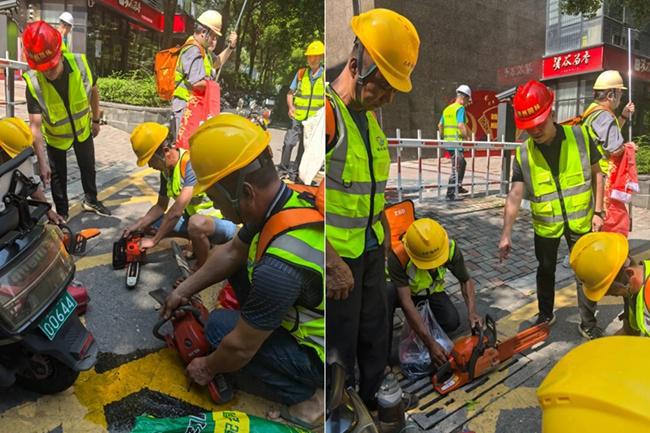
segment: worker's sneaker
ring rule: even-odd
[[[556,321],[556,317],[553,313],[550,317],[546,315],[540,313],[537,318],[534,324],[535,326],[543,323],[547,323],[549,327],[553,325]]]
[[[94,212],[102,216],[111,216],[111,211],[103,205],[103,203],[98,200],[94,201],[91,201],[84,199],[82,206],[84,210]]]
[[[465,194],[470,192],[470,191],[461,186],[461,187],[458,188],[459,193]]]
[[[578,329],[581,335],[585,338],[592,340],[598,338],[604,337],[604,332],[602,329],[595,325],[591,327],[585,327],[581,324],[579,324]]]

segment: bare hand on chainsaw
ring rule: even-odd
[[[441,345],[434,340],[432,338],[428,345],[428,348],[430,355],[431,360],[435,367],[440,367],[447,362],[447,357],[445,352]]]
[[[208,357],[198,357],[194,358],[186,368],[186,374],[191,380],[200,385],[203,386],[207,385],[214,377],[215,373],[213,373],[211,369],[208,361]]]
[[[166,319],[170,318],[173,312],[181,306],[186,304],[190,301],[187,297],[181,296],[175,291],[172,291],[167,297],[164,304],[160,314]]]

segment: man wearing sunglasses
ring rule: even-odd
[[[347,372],[349,385],[355,384],[355,364],[360,365],[359,394],[371,411],[376,407],[375,395],[381,383],[387,363],[388,339],[387,306],[385,292],[384,230],[382,226],[382,216],[385,202],[384,191],[391,163],[386,138],[375,117],[373,111],[392,101],[396,92],[409,92],[412,87],[410,76],[416,64],[419,50],[419,39],[416,29],[409,20],[393,11],[385,9],[374,9],[352,18],[351,26],[356,38],[346,65],[341,73],[326,90],[326,165],[327,303],[328,321],[327,330],[328,352],[337,354]]]
[[[213,208],[213,204],[205,194],[194,195],[194,187],[197,180],[191,164],[189,151],[172,147],[172,138],[167,127],[153,122],[147,122],[137,126],[131,134],[132,149],[138,158],[137,165],[142,166],[146,165],[160,171],[160,189],[157,203],[150,208],[148,212],[135,223],[127,227],[123,233],[125,237],[135,231],[152,227],[158,229],[154,237],[146,237],[141,242],[141,248],[146,249],[154,247],[160,240],[173,233],[191,239],[196,261],[196,268],[201,267],[207,258],[210,245],[222,244],[232,239],[237,229],[233,222],[221,218],[221,213]],[[168,209],[170,199],[174,200],[173,205]]]
[[[635,265],[629,255],[629,248],[627,238],[620,233],[597,232],[585,235],[577,241],[570,255],[570,263],[577,277],[583,284],[583,292],[588,299],[597,302],[605,295],[624,297],[624,308],[623,327],[617,334],[650,336],[650,259]]]

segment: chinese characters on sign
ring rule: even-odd
[[[636,57],[634,63],[634,71],[639,72],[643,72],[650,73],[650,59],[640,58]]]
[[[572,53],[561,56],[553,56],[553,69],[556,71],[560,70],[560,69],[572,66],[578,66],[582,64],[588,64],[591,57],[589,50],[584,50],[584,52]]]
[[[580,74],[590,72],[598,71],[603,69],[603,47],[589,48],[551,56],[543,59],[543,75],[544,79]]]

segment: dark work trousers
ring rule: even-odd
[[[328,362],[338,361],[347,369],[348,385],[355,386],[355,362],[357,360],[360,372],[359,385],[359,395],[371,411],[376,407],[375,395],[383,379],[384,371],[388,361],[388,339],[387,310],[385,287],[385,263],[383,246],[375,250],[366,252],[356,259],[343,258],[350,268],[354,279],[354,287],[346,300],[327,299],[327,352]]]
[[[458,176],[458,188],[461,187],[463,182],[467,163],[463,153],[461,150],[452,151],[451,163],[452,171],[448,182],[450,186],[448,187],[447,194],[448,197],[453,197],[456,193],[455,182],[456,184],[456,176]]]
[[[298,143],[298,151],[296,159],[295,169],[298,170],[304,151],[304,131],[302,123],[294,119],[292,119],[291,127],[286,131],[282,150],[280,168],[286,170],[291,169],[291,155],[294,147]]]
[[[539,313],[547,317],[551,317],[553,313],[555,289],[555,275],[557,260],[557,254],[561,238],[545,238],[535,234],[534,239],[535,252],[538,263],[537,275],[536,279],[537,283],[537,293]],[[585,296],[582,289],[582,284],[576,279],[577,289],[578,306],[583,327],[590,328],[596,325],[596,321],[595,314],[597,303],[589,300]],[[570,251],[580,237],[584,235],[575,233],[565,227],[564,236]]]
[[[62,150],[46,145],[49,162],[51,169],[51,190],[54,203],[58,214],[63,215],[68,215],[69,211],[69,206],[67,192],[67,151]],[[81,180],[86,200],[90,202],[96,202],[97,196],[94,142],[91,134],[88,139],[80,143],[75,140],[73,147],[80,172]]]

